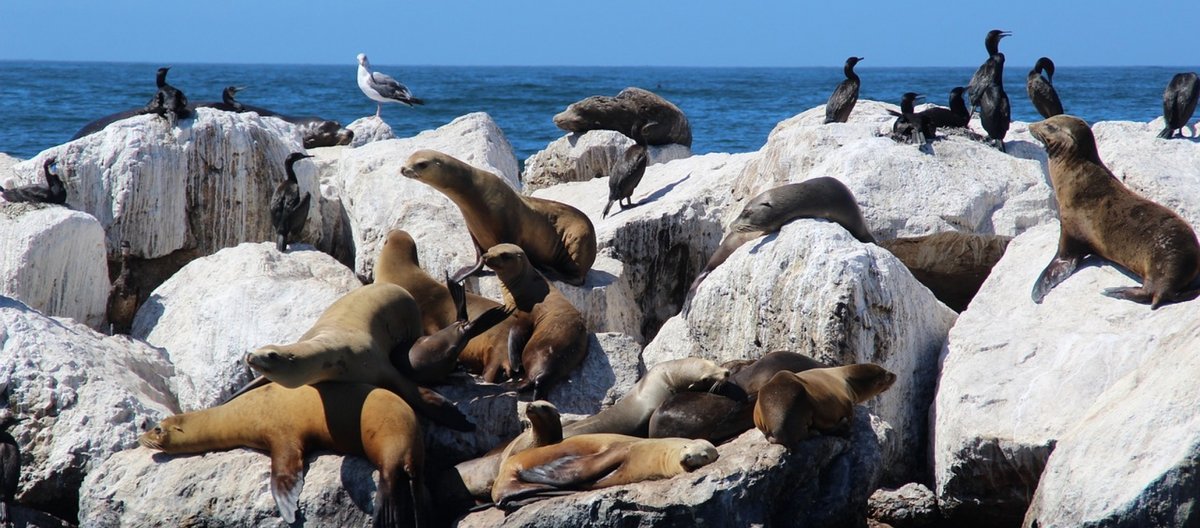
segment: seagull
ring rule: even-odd
[[[398,102],[411,106],[424,104],[423,100],[413,97],[408,88],[391,77],[385,74],[371,71],[367,56],[361,52],[356,56],[359,64],[357,78],[359,87],[367,97],[377,102],[377,109],[376,118],[380,117],[382,103],[389,102]]]

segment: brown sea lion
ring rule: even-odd
[[[607,434],[588,434],[568,438],[559,443],[525,450],[508,458],[502,465],[492,490],[492,498],[497,507],[510,511],[545,497],[626,484],[668,478],[695,470],[716,460],[718,456],[716,448],[708,441],[676,438],[658,439],[645,439],[623,435]]]
[[[582,133],[592,130],[614,130],[627,135],[638,143],[654,146],[672,144],[692,145],[692,133],[686,115],[675,105],[658,95],[638,87],[628,87],[614,97],[604,96],[591,96],[570,105],[562,112],[553,117],[553,121],[558,128],[570,132]]]
[[[267,451],[271,459],[271,491],[282,518],[289,524],[295,522],[298,503],[304,480],[304,455],[316,449],[327,449],[338,453],[366,457],[379,469],[379,482],[374,514],[374,527],[420,526],[427,509],[422,499],[426,494],[423,483],[424,445],[420,426],[411,408],[394,393],[365,384],[329,382],[289,389],[277,384],[267,384],[225,404],[209,409],[172,416],[138,438],[142,446],[172,454],[196,453],[244,447]]]
[[[486,265],[495,271],[501,282],[505,305],[513,311],[514,324],[522,334],[527,327],[528,335],[526,339],[514,339],[510,341],[511,366],[514,370],[520,365],[524,380],[516,386],[517,391],[534,390],[534,399],[545,399],[551,387],[560,380],[564,379],[582,363],[588,351],[588,334],[582,314],[549,282],[535,271],[522,248],[512,244],[500,244],[490,248],[482,257]],[[523,347],[515,345],[516,341],[524,341]]]
[[[790,448],[815,434],[848,435],[855,404],[860,404],[888,389],[897,378],[894,374],[875,364],[856,364],[841,367],[812,369],[796,373],[781,371],[776,374],[759,391],[753,415],[754,424],[770,442]]]
[[[1046,294],[1074,272],[1084,257],[1094,254],[1121,265],[1144,280],[1141,287],[1108,288],[1103,293],[1108,296],[1150,305],[1153,310],[1164,304],[1194,299],[1200,292],[1194,281],[1200,273],[1200,244],[1193,229],[1176,213],[1136,194],[1124,186],[1100,160],[1092,131],[1083,120],[1069,115],[1058,115],[1029,126],[1030,133],[1045,145],[1049,161],[1049,173],[1059,206],[1060,236],[1058,252],[1036,281],[1031,294],[1035,303],[1040,303]]]
[[[333,303],[297,342],[289,345],[268,345],[246,354],[245,363],[264,378],[290,388],[327,381],[361,382],[389,389],[397,393],[418,412],[442,425],[464,431],[474,430],[474,426],[450,402],[435,392],[418,386],[399,372],[390,359],[394,349],[407,350],[420,335],[417,303],[406,290],[393,284],[377,283],[357,288]],[[261,384],[261,380],[251,381],[249,388]]]
[[[840,225],[861,242],[874,244],[875,240],[871,235],[853,194],[843,183],[831,177],[818,177],[798,183],[783,185],[763,192],[751,199],[731,225],[721,243],[699,275],[694,280],[687,295],[684,312],[700,283],[718,266],[743,244],[755,238],[778,231],[785,224],[798,218],[819,218],[832,221]]]
[[[403,175],[434,187],[456,203],[463,215],[479,256],[475,264],[456,273],[453,278],[458,282],[482,268],[481,254],[487,249],[502,243],[512,243],[524,249],[535,266],[556,278],[573,285],[582,285],[596,257],[597,245],[594,226],[585,214],[573,207],[559,202],[520,195],[497,176],[469,165],[448,155],[430,150],[421,150],[411,155],[401,170]]]
[[[120,255],[119,259],[120,271],[110,290],[107,306],[107,318],[110,325],[110,334],[129,334],[138,306],[138,293],[131,275],[131,250],[129,241],[122,241],[120,245]]]
[[[901,238],[878,242],[880,246],[892,252],[909,270],[917,280],[930,289],[937,299],[958,312],[964,311],[1003,254],[1012,237],[997,235],[989,235],[955,232],[951,231],[918,237]]]

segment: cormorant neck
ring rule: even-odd
[[[855,81],[859,80],[859,76],[854,72],[854,64],[847,62],[844,66],[844,73],[847,79],[855,80]]]
[[[288,160],[285,164],[285,168],[287,176],[289,182],[298,183],[298,181],[294,169],[294,163],[299,160],[291,159],[293,160]]]

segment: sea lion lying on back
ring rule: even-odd
[[[875,364],[855,364],[841,367],[811,369],[796,373],[780,370],[759,390],[753,416],[755,425],[766,437],[769,442],[792,448],[799,442],[817,434],[849,435],[855,405],[863,403],[891,387],[896,378],[894,374]]]

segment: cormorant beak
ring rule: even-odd
[[[1004,31],[1002,31],[999,36],[1002,38],[1010,36],[1012,36],[1012,32]]]
[[[924,102],[925,98],[925,96],[921,94],[918,94],[914,99],[914,103],[919,103]]]
[[[865,57],[859,57],[858,56],[857,61],[861,61],[865,60]]]
[[[314,157],[313,155],[305,154],[303,154],[303,155],[299,157],[304,158],[310,158]]]
[[[242,86],[244,87],[233,86],[235,87],[230,87],[232,88],[232,92],[236,94],[237,93],[244,90],[246,87]]]

